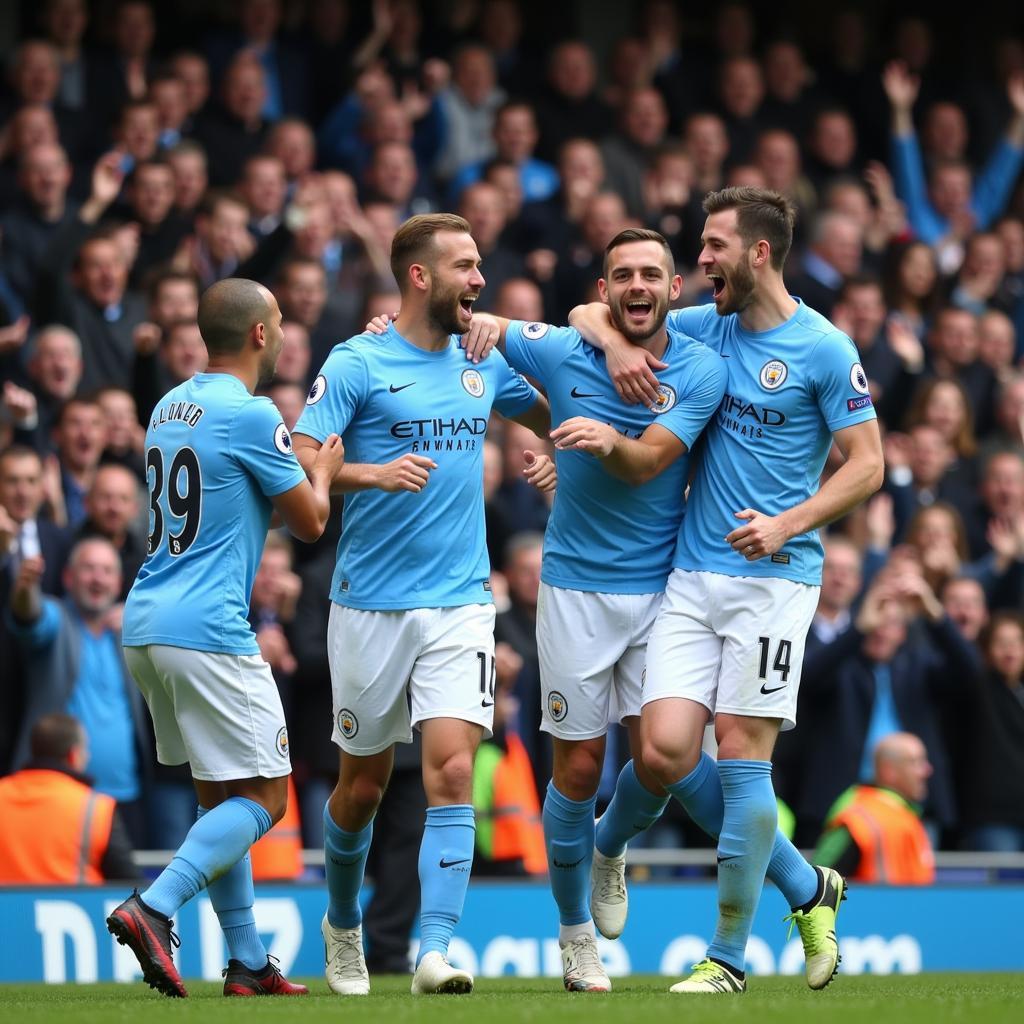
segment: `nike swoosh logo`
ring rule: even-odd
[[[411,382],[407,384],[397,387],[393,385],[389,386],[389,391],[394,394],[399,392],[411,386],[417,382]]]
[[[577,867],[585,857],[582,857],[575,862],[567,863],[560,862],[556,859],[552,860],[555,867],[569,869]]]
[[[786,688],[785,685],[777,687],[771,688],[767,688],[763,683],[759,691],[764,695],[768,695],[770,694]]]
[[[580,393],[575,385],[570,392],[571,397],[579,399],[579,398],[602,397],[598,394]]]
[[[439,867],[443,869],[462,864],[469,863],[470,858],[450,861],[445,861],[442,857],[439,861]]]
[[[489,702],[482,699],[481,704],[481,708],[485,708],[494,707],[494,701]]]
[[[717,863],[721,864],[721,863],[735,859],[741,855],[729,855],[725,856],[717,856]]]

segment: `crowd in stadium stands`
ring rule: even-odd
[[[651,226],[668,236],[685,281],[681,305],[706,301],[705,280],[695,271],[706,191],[733,184],[767,185],[792,197],[800,211],[787,285],[855,340],[883,427],[887,472],[882,492],[828,531],[820,604],[809,639],[796,728],[777,747],[775,789],[793,812],[797,845],[813,848],[842,793],[875,779],[874,748],[890,733],[917,736],[930,769],[911,802],[938,849],[1024,850],[1024,44],[992,23],[976,60],[942,60],[929,23],[898,12],[885,22],[839,7],[821,48],[746,2],[726,2],[692,17],[670,0],[639,2],[602,63],[564,10],[552,36],[542,4],[489,0],[446,5],[410,0],[237,0],[219,22],[207,5],[124,0],[51,0],[27,6],[7,60],[0,113],[0,772],[30,764],[34,723],[53,712],[74,715],[86,731],[86,776],[118,805],[117,821],[136,847],[175,848],[196,812],[187,769],[157,765],[147,718],[121,658],[119,609],[144,556],[149,502],[142,446],[148,413],[162,393],[206,365],[196,314],[199,292],[224,276],[254,277],[275,291],[287,341],[269,394],[290,429],[329,349],[399,303],[387,256],[395,228],[412,213],[452,209],[470,221],[488,283],[476,307],[516,319],[565,323],[571,307],[593,297],[605,243],[624,226]],[[534,798],[550,778],[550,739],[541,733],[535,619],[547,499],[522,480],[523,450],[539,443],[525,428],[496,421],[486,443],[486,515],[498,613],[496,730],[478,763],[479,859],[492,870],[543,871]],[[321,846],[321,808],[336,776],[326,649],[327,595],[339,517],[312,547],[270,534],[252,595],[251,622],[285,699],[304,844]],[[392,783],[394,848],[424,800],[414,768]],[[706,844],[673,803],[647,842]],[[601,795],[610,796],[626,744],[613,735]]]

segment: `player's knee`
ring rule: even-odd
[[[472,792],[473,760],[472,752],[465,751],[450,756],[432,768],[424,777],[428,787],[428,797],[450,803],[466,803],[470,801]]]
[[[597,791],[600,780],[602,765],[602,758],[582,743],[561,754],[557,759],[553,775],[556,789],[566,797],[572,800],[587,800]]]
[[[342,791],[344,802],[361,817],[371,817],[382,801],[385,786],[380,781],[368,775],[358,775],[348,781],[344,787],[339,786]]]
[[[643,739],[641,750],[641,760],[646,770],[665,786],[675,783],[689,773],[696,763],[695,757],[690,765],[686,750],[676,744],[656,736],[648,736]]]

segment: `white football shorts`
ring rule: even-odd
[[[454,718],[481,725],[487,738],[492,734],[494,692],[494,605],[486,604],[393,611],[359,610],[332,603],[328,627],[328,656],[332,682],[334,722],[332,740],[346,752],[363,757],[377,753],[397,742],[412,742],[412,728],[428,718]]]
[[[674,569],[670,576],[661,609],[648,640],[646,677],[643,690],[643,704],[669,697],[684,697],[702,704],[712,712],[781,719],[783,731],[795,727],[797,699],[807,632],[818,604],[819,587],[779,578],[733,577],[719,573]]]
[[[581,740],[604,736],[610,725],[640,714],[641,691],[648,636],[661,606],[662,593],[624,594],[586,592],[549,586],[542,581],[538,597],[537,640],[543,701],[541,730],[565,740]]]
[[[274,778],[291,774],[287,728],[280,696],[270,668],[260,655],[243,656],[194,650],[167,645],[125,646],[124,659],[152,714],[159,763],[174,765],[188,762],[194,779],[209,781],[231,781],[257,777]]]

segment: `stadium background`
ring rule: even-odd
[[[187,310],[160,308],[163,283],[193,278],[202,286],[241,269],[274,287],[290,324],[290,357],[270,393],[290,423],[328,348],[397,301],[385,265],[389,234],[405,215],[428,209],[460,209],[472,221],[489,283],[481,307],[523,318],[563,322],[570,306],[588,297],[604,242],[626,224],[647,224],[668,233],[688,283],[685,302],[704,301],[694,266],[703,190],[733,181],[767,183],[791,194],[802,214],[788,275],[792,290],[834,317],[860,347],[886,432],[887,478],[883,496],[829,532],[850,539],[857,566],[833,583],[828,621],[841,632],[892,559],[917,568],[950,614],[977,672],[951,679],[947,654],[911,608],[907,635],[889,652],[895,692],[907,674],[903,719],[919,723],[936,771],[924,815],[940,849],[940,887],[899,898],[915,908],[909,946],[887,895],[867,893],[843,912],[866,969],[1021,967],[1019,944],[992,939],[1008,962],[972,961],[967,942],[937,948],[938,923],[985,911],[1001,927],[1021,908],[1020,861],[1007,851],[1024,849],[1024,655],[997,669],[983,617],[1000,610],[1019,626],[1024,575],[1024,199],[1020,179],[1022,139],[1011,137],[998,178],[985,177],[984,214],[958,211],[938,234],[890,140],[891,104],[881,77],[887,61],[902,57],[923,79],[913,115],[929,174],[941,177],[961,158],[980,176],[1018,115],[1008,85],[1024,65],[1020,15],[994,4],[975,5],[970,18],[937,19],[928,8],[730,3],[710,10],[669,3],[396,3],[394,20],[358,2],[2,4],[0,40],[9,71],[0,111],[0,449],[28,444],[46,461],[39,521],[54,524],[44,591],[60,596],[62,563],[75,536],[110,536],[130,577],[144,543],[146,498],[117,490],[123,475],[101,474],[115,498],[94,497],[99,463],[125,466],[141,488],[138,426],[165,387],[196,369],[202,357]],[[287,701],[304,845],[316,850],[318,813],[333,769],[323,648],[325,589],[336,531],[318,545],[269,548],[254,597],[253,622]],[[547,779],[549,752],[536,734],[536,662],[529,640],[537,539],[548,509],[518,481],[522,447],[538,442],[497,423],[488,450],[488,521],[502,629],[506,728],[524,738],[537,787]],[[0,892],[7,979],[122,977],[100,927],[102,893],[24,893]],[[828,806],[857,775],[827,756],[865,743],[842,702],[801,703],[802,726],[780,746],[776,786],[795,813],[798,842],[813,847]],[[484,974],[487,948],[506,935],[508,963],[544,971],[551,910],[543,886],[524,881],[474,884],[464,933]],[[8,537],[0,554],[1,771],[19,768],[42,680],[11,627],[8,606],[19,551]],[[170,849],[192,809],[182,774],[155,768],[142,721],[121,802],[137,849]],[[710,930],[711,890],[671,856],[648,856],[659,887],[639,890],[637,910],[677,900],[685,926],[626,940],[636,970],[658,971],[673,939]],[[314,973],[318,892],[277,889],[260,894],[301,931],[289,933],[300,971]],[[97,160],[115,146],[125,169],[141,167],[86,232],[74,234]],[[88,8],[77,75],[54,77],[48,11]],[[70,271],[89,230],[110,239],[129,279],[88,283]],[[650,840],[656,853],[704,845],[687,820],[671,814]],[[780,930],[763,908],[755,932],[767,942],[758,969],[786,969]],[[250,53],[237,25],[264,26],[281,13],[276,49]],[[504,142],[512,161],[495,161],[490,129],[504,100],[515,100]],[[199,913],[182,924],[190,956],[204,949]],[[837,668],[829,629],[822,629],[815,665]],[[624,754],[620,737],[610,746],[605,797]],[[77,393],[85,425],[66,427],[67,400]],[[68,182],[52,169],[55,142],[69,162]],[[908,252],[933,268],[915,285]],[[41,330],[58,323],[77,333],[83,359],[66,335]],[[211,76],[207,100],[186,110],[202,86],[202,68]],[[942,522],[914,519],[939,499]],[[990,858],[965,855],[987,834]],[[854,642],[839,667],[864,664]],[[208,974],[213,952],[189,971]],[[82,317],[90,302],[105,327]],[[173,199],[161,187],[170,163]],[[68,243],[46,249],[69,226]],[[491,186],[463,187],[482,174]]]

